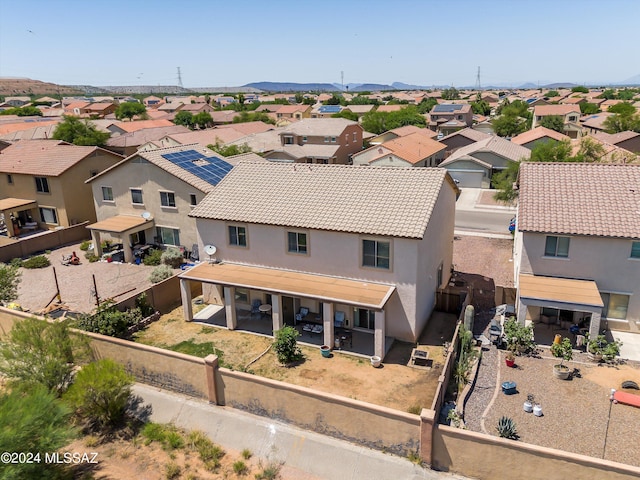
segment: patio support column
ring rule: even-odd
[[[96,231],[97,230],[92,230],[91,232],[94,254],[95,255],[100,258],[102,255],[101,239],[100,232]]]
[[[518,306],[517,317],[517,319],[520,324],[521,325],[525,325],[526,321],[527,305],[520,299]]]
[[[184,319],[188,322],[193,320],[193,313],[191,291],[190,285],[190,281],[185,279],[180,279],[180,288]]]
[[[335,335],[334,328],[334,304],[329,302],[323,302],[323,324],[324,340],[324,344],[333,348]]]
[[[230,287],[224,286],[225,310],[227,326],[228,330],[235,330],[237,326],[236,306],[235,297],[235,287]]]
[[[282,296],[278,295],[272,294],[271,298],[272,302],[272,308],[271,315],[272,313],[273,333],[274,333],[282,328],[283,324],[282,310]]]
[[[593,312],[591,316],[591,320],[589,328],[589,335],[591,339],[595,339],[598,335],[600,330],[601,317],[601,313],[599,313]]]
[[[384,358],[385,352],[386,321],[385,316],[385,311],[384,310],[380,311],[375,311],[375,322],[374,345],[374,354],[382,359]]]
[[[130,235],[125,233],[122,239],[123,243],[124,261],[126,263],[132,263],[133,261],[133,252],[129,241]]]

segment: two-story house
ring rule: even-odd
[[[53,229],[63,226],[69,226],[86,221],[95,221],[95,211],[93,207],[91,188],[83,183],[89,178],[120,161],[122,157],[106,150],[93,146],[78,146],[57,140],[22,140],[0,151],[0,197],[8,235],[13,236],[27,229]],[[7,221],[13,215],[15,222]]]
[[[412,166],[417,167],[435,167],[442,161],[446,147],[447,146],[419,132],[415,132],[371,147],[352,156],[354,165],[389,166],[406,167]]]
[[[514,246],[515,281],[518,289],[516,306],[519,321],[541,321],[566,328],[571,324],[585,323],[591,335],[595,335],[604,328],[636,332],[640,331],[640,166],[615,164],[570,163],[527,163],[521,164],[519,178],[519,203]]]
[[[473,125],[473,112],[470,104],[446,104],[442,103],[434,106],[429,115],[429,126],[432,130],[440,132],[446,135]]]
[[[237,328],[237,308],[250,309],[254,302],[271,305],[272,331],[297,323],[297,312],[315,316],[324,344],[334,346],[335,325],[363,334],[375,355],[383,357],[391,345],[390,337],[414,343],[426,325],[435,304],[436,291],[447,285],[451,270],[455,208],[457,188],[446,171],[436,168],[403,168],[284,164],[271,163],[240,163],[190,214],[195,217],[200,251],[216,252],[210,262],[205,261],[181,274],[183,307],[186,321],[193,318],[188,282],[201,282],[209,303],[224,305],[227,327]]]
[[[190,250],[197,242],[194,219],[188,216],[191,211],[234,166],[218,157],[214,152],[199,144],[190,144],[137,152],[86,181],[92,190],[97,222],[88,226],[91,231],[96,255],[101,256],[101,237],[106,236],[123,244],[124,259],[127,263],[133,260],[132,246],[149,243],[180,247]]]
[[[534,107],[532,126],[532,129],[537,127],[539,125],[543,118],[550,116],[559,116],[563,118],[564,124],[563,133],[571,138],[579,138],[582,134],[582,129],[579,123],[581,112],[579,106],[575,105],[557,104],[551,105],[538,105]]]

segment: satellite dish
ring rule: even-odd
[[[149,220],[151,217],[151,213],[147,211],[144,211],[141,215],[145,220]]]
[[[215,246],[211,245],[205,245],[204,247],[204,251],[209,257],[209,262],[212,263],[212,259],[211,257],[216,253],[217,249]]]

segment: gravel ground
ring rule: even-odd
[[[79,243],[59,248],[47,255],[52,265],[42,269],[27,269],[21,268],[21,281],[19,285],[17,302],[25,309],[36,311],[43,309],[51,300],[56,292],[53,268],[55,267],[61,294],[62,301],[73,311],[87,313],[95,309],[95,299],[92,293],[93,287],[92,274],[95,274],[97,289],[101,299],[109,298],[132,289],[143,290],[151,285],[148,279],[153,267],[129,264],[98,262],[90,263],[84,257],[84,253],[79,248]],[[81,265],[73,266],[62,266],[61,261],[62,255],[70,254],[74,250],[81,259]]]
[[[495,285],[510,287],[514,286],[513,274],[514,276],[512,256],[513,241],[509,239],[500,239],[471,236],[455,235],[454,242],[453,262],[455,266],[455,270],[467,276],[475,283],[480,285],[484,283],[489,287]]]

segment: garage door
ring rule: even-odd
[[[451,170],[447,170],[453,179],[458,181],[458,187],[477,188],[482,188],[482,183],[484,172],[482,171],[473,171],[467,170],[463,171]]]

